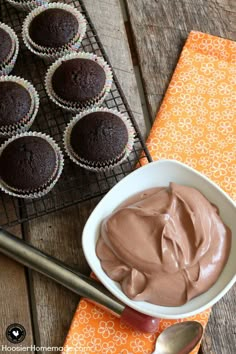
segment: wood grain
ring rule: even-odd
[[[180,0],[176,1],[168,0],[127,0],[126,3],[134,39],[149,109],[152,119],[154,119],[170,80],[177,62],[180,53],[188,34],[192,30],[196,30],[231,39],[236,41],[236,1],[232,0]],[[232,354],[236,353],[236,317],[235,319],[236,305],[235,297],[236,293],[236,287],[234,287],[219,303],[215,305],[206,331],[202,345],[202,353],[207,354]]]
[[[236,40],[236,0],[180,0],[176,1],[170,0],[128,0],[126,3],[134,38],[146,96],[151,117],[154,119],[170,80],[177,62],[180,53],[188,34],[192,30],[196,30],[231,39]]]
[[[25,228],[24,232],[29,242],[44,252],[49,254],[85,274],[89,274],[89,269],[82,253],[81,240],[82,229],[93,207],[95,202],[87,202],[80,206],[76,206],[54,214],[31,221]],[[79,300],[79,297],[68,290],[39,274],[31,270],[31,294],[33,305],[33,312],[36,341],[37,345],[46,346],[62,346],[70,325],[71,320]]]
[[[89,269],[84,258],[81,246],[81,235],[83,227],[91,211],[97,202],[95,199],[91,201],[33,221],[26,226],[24,230],[26,237],[29,242],[43,251],[61,260],[85,274],[89,274]],[[119,0],[105,1],[100,1],[86,0],[84,3],[90,15],[115,71],[137,121],[142,132],[145,130],[143,120],[142,110],[132,65],[132,63],[120,8]],[[78,302],[78,296],[51,281],[45,277],[38,274],[34,271],[30,272],[31,285],[31,296],[33,304],[33,315],[36,341],[37,345],[46,346],[61,346],[67,333],[76,307]]]
[[[137,51],[148,101],[150,112],[153,118],[160,103],[176,64],[177,59],[188,33],[192,29],[200,30],[232,39],[236,39],[236,5],[235,0],[177,0],[127,0],[127,7],[129,11]],[[81,246],[81,233],[84,223],[97,201],[92,201],[31,222],[24,229],[27,240],[40,249],[60,259],[84,273],[89,273],[89,269],[83,257]],[[139,97],[119,3],[119,0],[83,0],[87,8],[103,43],[141,129],[145,133],[140,101]],[[30,286],[35,337],[37,345],[61,346],[63,342],[67,332],[78,301],[78,297],[57,284],[34,272],[30,272]],[[5,328],[5,323],[14,313],[19,317],[19,322],[26,325],[30,345],[32,340],[26,282],[23,274],[24,268],[8,261],[4,256],[0,263],[6,271],[0,280],[0,286],[5,289],[0,296],[1,311],[0,322],[0,345],[5,334],[1,330]],[[233,315],[235,311],[235,287],[214,309],[204,340],[202,348],[203,353],[225,354],[236,353],[235,342],[232,338],[235,334],[235,319]],[[11,305],[13,290],[19,294],[20,300]],[[13,275],[18,281],[10,284],[8,280]],[[15,291],[13,284],[18,284]]]
[[[203,354],[232,354],[236,353],[236,318],[235,314],[236,308],[236,286],[234,286],[224,297],[220,302],[214,305],[208,326],[204,336],[202,347]]]
[[[23,325],[26,331],[26,336],[21,345],[30,346],[34,344],[31,321],[30,307],[28,297],[28,289],[25,268],[19,264],[5,256],[1,254],[0,257],[0,267],[1,271],[0,276],[0,346],[0,352],[5,353],[1,346],[16,346],[8,341],[6,337],[6,329],[11,324],[17,323]],[[20,225],[8,230],[17,236],[22,237],[21,229]],[[28,353],[33,353],[29,349]]]
[[[122,88],[141,131],[144,136],[146,133],[146,127],[144,122],[142,109],[137,85],[134,73],[131,56],[128,43],[125,29],[121,10],[119,0],[106,1],[102,0],[98,1],[90,0],[85,0],[84,2],[87,9],[100,38],[117,76],[120,84]]]

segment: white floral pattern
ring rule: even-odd
[[[236,166],[236,43],[231,41],[197,32],[192,32],[183,50],[178,64],[151,132],[147,144],[154,161],[163,158],[175,158],[186,163],[204,173],[222,187],[235,201],[236,193],[232,166]]]
[[[113,338],[115,342],[119,345],[120,344],[125,344],[127,340],[128,336],[128,334],[126,333],[124,333],[120,331],[116,331],[116,332]]]
[[[145,342],[139,338],[135,338],[137,339],[131,341],[130,346],[131,344],[131,347],[135,353],[143,353],[144,349],[145,350],[144,346]]]
[[[101,334],[103,338],[107,338],[114,334],[115,332],[114,325],[114,321],[101,321],[99,322],[98,333],[100,333]]]

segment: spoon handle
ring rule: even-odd
[[[135,311],[121,303],[109,293],[107,289],[98,282],[75,271],[68,267],[62,262],[40,251],[36,248],[6,231],[7,230],[0,229],[0,251],[11,258],[26,266],[43,274],[59,283],[79,295],[89,299],[99,304],[103,307],[107,308],[116,315],[120,316],[122,320],[139,329],[146,332],[155,332],[158,326],[159,320]]]

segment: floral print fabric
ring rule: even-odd
[[[236,42],[194,31],[190,33],[182,52],[170,84],[149,136],[147,143],[148,149],[154,161],[162,158],[179,160],[198,170],[214,181],[236,201],[236,79]]]
[[[63,354],[79,354],[83,353],[88,354],[151,354],[154,349],[156,339],[161,332],[169,326],[175,323],[185,321],[186,319],[178,320],[167,320],[161,319],[157,333],[153,334],[143,333],[134,330],[120,321],[120,320],[111,314],[86,300],[82,299],[76,311],[68,334],[64,346]],[[187,320],[198,320],[205,328],[210,314],[210,309],[200,314],[189,318]],[[197,353],[197,349],[191,353]]]

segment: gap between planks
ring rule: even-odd
[[[144,86],[142,80],[139,64],[138,58],[134,41],[130,22],[128,17],[126,5],[125,0],[119,0],[125,28],[129,47],[133,66],[139,94],[141,102],[143,113],[147,131],[147,136],[149,132],[152,124],[152,120],[147,107],[147,102],[145,97]]]

